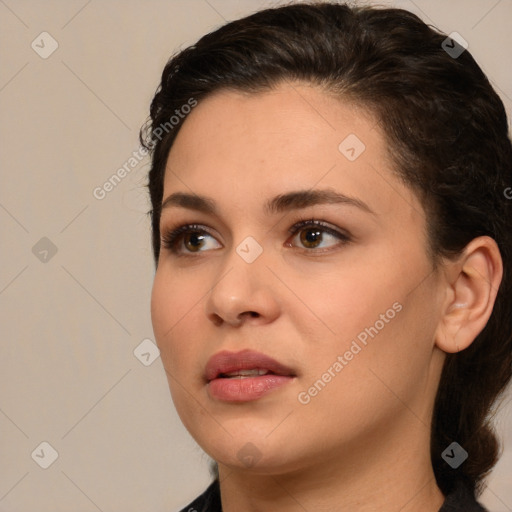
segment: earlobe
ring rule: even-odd
[[[474,238],[468,245],[457,260],[446,263],[446,279],[445,283],[446,299],[441,311],[441,315],[435,337],[436,346],[445,352],[452,353],[462,351],[470,345],[484,328],[491,316],[499,286],[501,282],[503,271],[502,259],[496,242],[488,236]]]

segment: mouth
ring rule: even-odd
[[[276,375],[275,373],[269,370],[265,369],[250,369],[244,370],[240,369],[226,373],[219,374],[216,378],[241,378],[256,377],[269,374]]]
[[[206,366],[205,371],[205,377],[208,382],[214,379],[221,378],[245,378],[261,376],[269,374],[284,376],[296,376],[295,372],[287,366],[264,354],[250,350],[245,350],[238,352],[221,351],[211,357]]]
[[[266,355],[249,350],[245,350],[237,353],[225,351],[215,354],[209,361],[205,370],[205,377],[210,396],[215,399],[231,402],[244,402],[258,399],[270,392],[277,389],[290,382],[297,376],[294,370]]]

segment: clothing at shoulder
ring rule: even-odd
[[[187,506],[179,512],[222,512],[220,494],[219,480],[215,479],[205,491],[204,493],[199,496]]]
[[[439,512],[489,512],[477,502],[471,490],[462,483],[458,483],[460,484],[447,496]],[[218,479],[214,481],[205,491],[186,507],[179,512],[222,512],[219,483]]]

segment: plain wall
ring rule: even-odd
[[[174,511],[187,504],[209,483],[208,460],[183,427],[173,407],[160,358],[146,367],[133,353],[144,339],[153,339],[149,305],[154,268],[152,261],[146,188],[147,158],[140,163],[129,160],[139,148],[138,131],[145,119],[162,70],[171,54],[227,21],[280,2],[248,0],[72,0],[7,0],[0,2],[0,166],[0,224],[1,228],[0,305],[0,510],[11,512]],[[469,48],[496,88],[511,115],[512,99],[512,2],[492,0],[405,0],[379,3],[406,8],[447,33],[457,31],[469,42]],[[512,409],[509,395],[496,424],[506,447],[481,501],[493,512],[512,511]],[[92,194],[123,166],[131,171],[101,200]],[[50,461],[51,450],[41,442],[48,442],[59,456],[46,470],[38,464]],[[47,31],[58,44],[57,51],[43,59],[53,43],[42,31]]]

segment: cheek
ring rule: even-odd
[[[293,320],[303,338],[309,340],[306,372],[304,386],[309,386],[319,379],[329,380],[328,370],[344,377],[332,378],[333,384],[328,383],[339,402],[339,394],[345,394],[341,404],[349,400],[348,395],[357,397],[355,403],[377,396],[393,394],[386,387],[406,396],[414,390],[415,384],[422,385],[427,377],[436,318],[429,304],[433,304],[435,291],[427,279],[423,285],[418,286],[419,262],[414,272],[407,265],[398,265],[395,259],[394,268],[389,263],[378,265],[374,259],[374,266],[363,265],[351,267],[350,272],[344,270],[314,282],[306,280],[296,282],[294,290],[298,296],[305,297],[306,308],[297,301],[288,303],[289,311],[295,311]],[[339,361],[338,356],[343,356],[342,369],[337,372],[332,367]]]
[[[385,301],[372,317],[367,317],[367,323],[351,339],[362,348],[346,367],[354,379],[347,379],[350,385],[356,386],[363,400],[386,403],[393,409],[396,405],[399,409],[406,404],[413,404],[432,387],[431,364],[436,318],[431,306],[435,302],[428,284],[425,288],[420,288],[409,294],[404,291],[397,295],[398,300],[390,304]]]
[[[307,369],[301,384],[301,400],[310,402],[304,408],[307,417],[302,428],[309,423],[323,435],[354,438],[368,429],[379,428],[393,421],[409,407],[421,414],[421,407],[414,405],[428,387],[430,346],[423,332],[416,321],[417,317],[413,308],[408,303],[399,311],[383,307],[382,311],[388,323],[378,317],[365,322],[362,318],[345,317],[337,322],[339,327],[345,326],[348,334],[330,338],[330,343],[320,339],[313,350],[309,350]],[[339,418],[339,422],[333,422],[331,418]],[[321,347],[320,342],[326,343]]]
[[[168,382],[173,402],[182,421],[187,429],[192,428],[198,417],[203,413],[194,400],[190,400],[190,394],[194,392],[197,383],[191,383],[191,376],[200,365],[197,358],[202,349],[195,341],[197,334],[198,316],[202,310],[202,304],[201,299],[206,291],[202,293],[195,292],[190,279],[186,279],[187,287],[181,282],[175,273],[173,280],[158,272],[154,280],[151,298],[151,314],[153,329]]]
[[[294,296],[289,296],[286,311],[293,315],[294,324],[302,326],[301,331],[313,337],[323,337],[320,346],[327,346],[334,344],[336,349],[341,349],[351,341],[357,334],[374,325],[387,310],[392,309],[393,305],[401,295],[394,276],[376,269],[377,265],[371,268],[362,261],[357,264],[345,265],[341,262],[338,270],[330,267],[324,272],[305,272],[300,276],[292,276],[287,280],[293,283]],[[393,316],[393,309],[389,316]]]
[[[176,296],[158,271],[154,279],[151,297],[151,318],[154,332],[158,346],[162,351],[162,346],[166,337],[165,333],[172,329],[173,323],[177,321],[175,308],[177,303]]]
[[[161,353],[162,360],[166,369],[174,373],[184,365],[180,364],[188,357],[188,353],[192,352],[194,331],[191,326],[196,320],[197,315],[202,306],[201,298],[205,292],[197,289],[191,279],[187,279],[187,287],[182,283],[178,275],[171,279],[163,272],[157,270],[153,285],[151,297],[151,318],[156,341]]]

